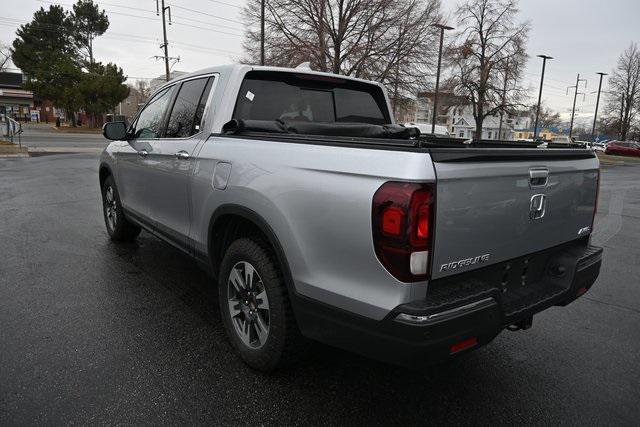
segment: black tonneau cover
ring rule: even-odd
[[[224,136],[297,143],[356,147],[378,149],[429,152],[434,162],[478,162],[497,161],[563,159],[578,159],[595,157],[594,152],[578,145],[564,144],[557,148],[538,148],[539,143],[492,140],[471,140],[428,134],[420,134],[419,129],[397,125],[377,125],[362,123],[326,123],[280,120],[273,121],[259,120],[243,120],[233,119],[223,126],[222,132]]]
[[[285,134],[293,134],[350,137],[396,139],[403,139],[407,140],[416,138],[420,133],[418,129],[414,128],[409,128],[399,125],[392,124],[386,125],[377,125],[365,123],[348,123],[344,122],[328,123],[284,120],[248,120],[234,119],[223,125],[223,134],[240,134],[244,132],[263,132]]]

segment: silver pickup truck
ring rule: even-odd
[[[147,102],[129,127],[121,122],[106,123],[102,133],[112,141],[102,154],[98,167],[106,227],[112,241],[130,241],[144,228],[197,260],[217,281],[222,319],[231,343],[245,362],[256,369],[271,370],[296,356],[306,337],[382,360],[418,368],[485,345],[504,329],[528,329],[534,315],[552,306],[566,305],[591,288],[600,271],[602,249],[590,244],[599,186],[599,162],[592,151],[578,148],[537,148],[530,143],[465,143],[452,139],[439,139],[393,123],[386,92],[379,83],[307,70],[232,65],[206,69],[166,83]]]

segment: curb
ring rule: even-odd
[[[53,154],[58,153],[63,154],[76,153],[74,154],[85,153],[101,153],[104,148],[96,147],[75,147],[29,147],[28,149],[29,153],[49,153]]]
[[[26,158],[31,156],[27,153],[16,153],[14,154],[0,154],[0,158]]]

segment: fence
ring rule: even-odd
[[[23,131],[20,123],[15,120],[5,116],[4,120],[4,124],[0,127],[2,127],[2,135],[6,138],[12,143],[15,144],[15,140],[17,137],[17,143],[21,149],[21,135]]]

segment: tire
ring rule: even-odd
[[[228,247],[221,264],[219,279],[219,299],[221,314],[226,332],[233,347],[246,364],[255,369],[262,371],[271,371],[295,359],[300,348],[300,336],[291,307],[281,269],[271,248],[262,239],[252,238],[242,238],[235,241]],[[253,280],[246,279],[253,276]]]
[[[141,228],[127,220],[124,214],[118,191],[112,176],[107,177],[102,186],[103,212],[106,229],[112,241],[133,241],[141,233]]]

